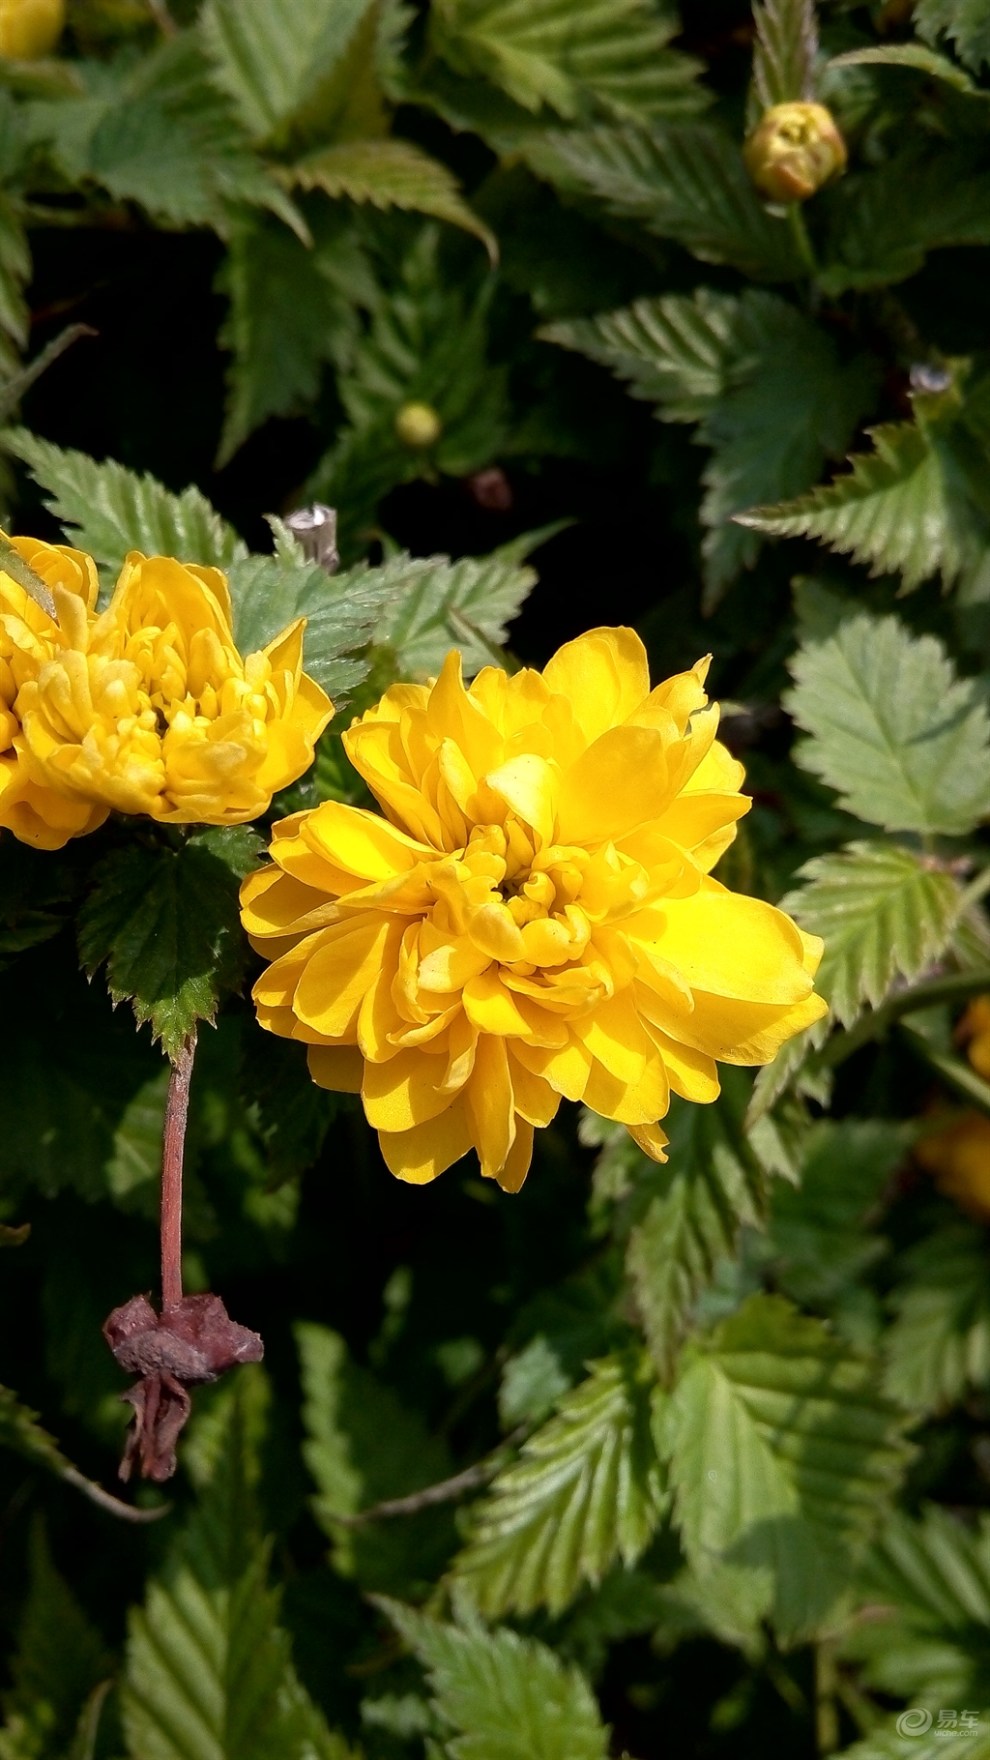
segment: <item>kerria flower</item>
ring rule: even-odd
[[[0,826],[10,829],[21,841],[46,849],[60,848],[71,838],[93,830],[107,817],[108,808],[53,787],[26,751],[17,705],[22,687],[60,654],[66,645],[65,632],[12,576],[0,570]],[[77,605],[84,620],[94,609],[98,586],[95,566],[89,556],[68,547],[53,546],[34,539],[21,537],[10,540],[15,550],[49,589]]]
[[[13,710],[20,729],[15,741],[28,772],[39,783],[73,801],[150,817],[162,823],[237,824],[265,812],[275,791],[297,778],[312,762],[315,742],[331,717],[333,704],[302,670],[303,618],[295,621],[261,651],[241,657],[232,636],[230,598],[225,578],[218,570],[132,554],[127,560],[107,609],[95,615],[90,597],[52,581],[58,616],[58,641],[34,659],[21,658]]]
[[[914,1148],[915,1159],[932,1175],[939,1190],[980,1222],[990,1222],[990,1118],[974,1108],[966,1108],[941,1122],[937,1112]],[[990,995],[977,995],[968,1005],[955,1028],[955,1042],[964,1047],[968,1061],[977,1074],[990,1082]]]
[[[271,1031],[307,1043],[311,1076],[326,1088],[358,1091],[392,1173],[417,1184],[430,1180],[474,1147],[484,1175],[515,1191],[529,1168],[534,1128],[550,1123],[563,1096],[627,1126],[646,1153],[663,1160],[662,1120],[672,1094],[712,1102],[720,1091],[715,1060],[760,1065],[827,1009],[812,987],[822,945],[770,905],[731,893],[708,874],[750,803],[739,793],[743,769],[715,739],[718,715],[703,691],[707,661],[650,691],[646,651],[633,631],[600,629],[564,646],[541,673],[487,668],[465,689],[459,654],[450,654],[435,684],[397,684],[344,735],[348,755],[387,815],[328,801],[275,826],[271,865],[249,877],[242,890],[242,919],[255,947],[273,961],[253,989],[259,1020]]]

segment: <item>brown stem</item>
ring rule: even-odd
[[[173,1059],[165,1108],[160,1216],[162,1313],[167,1314],[181,1303],[183,1294],[181,1265],[183,1156],[188,1113],[190,1083],[196,1047],[196,1036],[193,1032]]]

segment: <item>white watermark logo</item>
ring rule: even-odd
[[[971,1710],[940,1709],[936,1714],[924,1707],[911,1707],[902,1712],[896,1719],[896,1732],[903,1737],[921,1737],[931,1731],[937,1736],[946,1736],[987,1733],[990,1726],[981,1713]]]

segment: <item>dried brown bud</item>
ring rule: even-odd
[[[781,203],[803,202],[844,171],[847,163],[847,149],[830,111],[822,105],[811,102],[790,102],[777,105],[766,111],[745,142],[743,154],[749,175],[759,192],[770,201]]]

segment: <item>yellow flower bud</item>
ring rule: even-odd
[[[0,0],[0,56],[27,60],[40,58],[50,53],[57,43],[65,24],[65,0]]]
[[[395,419],[395,432],[401,443],[412,450],[426,450],[435,445],[442,434],[443,424],[438,413],[431,405],[420,402],[408,402],[400,408]]]
[[[748,172],[758,191],[769,200],[780,203],[803,202],[844,171],[847,163],[847,149],[830,111],[820,104],[809,102],[789,102],[774,106],[764,114],[745,142],[743,154]]]

